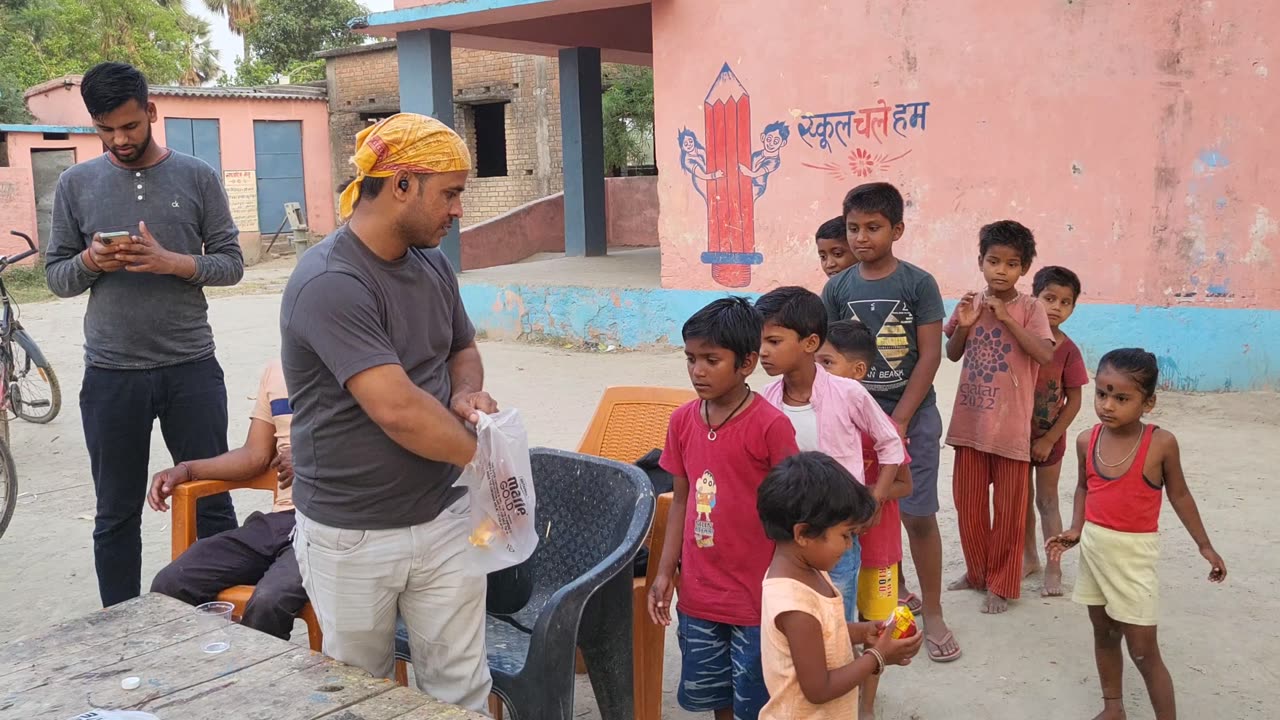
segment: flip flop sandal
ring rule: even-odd
[[[931,660],[938,663],[949,663],[959,659],[964,654],[957,643],[956,649],[952,654],[946,655],[942,653],[942,648],[948,644],[954,642],[954,638],[953,633],[949,631],[940,641],[936,641],[926,636],[925,641],[926,642],[928,655]]]
[[[908,593],[906,597],[900,599],[898,604],[907,607],[914,615],[918,615],[922,612],[923,608],[922,600],[914,593]]]

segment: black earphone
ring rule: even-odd
[[[401,191],[407,191],[409,188],[409,184],[407,179],[403,178],[399,181],[398,186]]]

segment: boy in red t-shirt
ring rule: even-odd
[[[898,570],[903,556],[899,506],[899,499],[911,496],[910,456],[908,451],[892,483],[885,488],[878,487],[879,463],[873,439],[868,435],[862,435],[864,478],[879,506],[877,519],[858,537],[861,544],[861,567],[858,573],[856,604],[858,614],[866,621],[887,621],[898,604],[899,579]],[[826,340],[816,355],[817,361],[833,375],[861,382],[868,372],[877,353],[876,340],[867,326],[857,320],[844,320],[829,323]],[[861,686],[859,716],[873,719],[879,676],[871,676]]]
[[[677,630],[683,659],[677,700],[689,712],[714,712],[717,720],[755,720],[768,698],[761,662],[760,625],[763,579],[773,557],[774,545],[765,535],[756,507],[757,489],[772,466],[798,451],[793,427],[782,412],[755,394],[746,383],[758,361],[763,322],[758,312],[747,299],[732,297],[715,301],[688,319],[682,330],[689,377],[700,398],[677,409],[671,418],[660,465],[674,476],[674,494],[662,556],[647,605],[653,622],[669,626],[674,574],[679,566],[681,579]]]
[[[1066,444],[1066,433],[1082,406],[1082,389],[1090,380],[1079,348],[1059,327],[1071,316],[1081,291],[1080,280],[1075,273],[1065,267],[1047,266],[1038,271],[1033,280],[1033,293],[1045,308],[1050,328],[1055,338],[1055,350],[1052,362],[1041,367],[1037,379],[1031,428],[1031,462],[1035,475],[1030,487],[1032,497],[1028,499],[1024,551],[1024,575],[1031,575],[1040,568],[1036,537],[1033,504],[1038,509],[1045,541],[1060,534],[1063,530],[1058,497],[1058,488]],[[1045,564],[1042,597],[1062,596],[1062,575],[1060,562],[1050,556]]]

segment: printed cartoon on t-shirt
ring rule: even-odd
[[[1048,432],[1053,426],[1056,421],[1056,411],[1062,400],[1063,391],[1061,385],[1057,380],[1049,379],[1043,383],[1043,387],[1038,386],[1035,393],[1034,404],[1034,413],[1033,420],[1039,433],[1043,434]]]
[[[994,410],[999,402],[1000,387],[997,382],[997,376],[1010,371],[1008,359],[1014,348],[1012,335],[1006,332],[1004,328],[979,325],[972,329],[965,352],[964,365],[957,401],[960,406],[983,410]]]
[[[697,481],[695,487],[695,504],[696,514],[694,526],[694,538],[697,547],[709,548],[714,546],[714,525],[711,518],[711,514],[716,504],[717,486],[712,474],[708,469]]]
[[[904,301],[893,299],[851,301],[847,303],[852,318],[863,323],[875,336],[879,355],[863,381],[871,392],[883,392],[897,389],[905,386],[914,363],[911,359],[913,355],[912,336],[908,329],[913,329],[915,322],[914,314]]]

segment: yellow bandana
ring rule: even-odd
[[[391,116],[361,131],[356,138],[356,150],[350,161],[358,168],[356,178],[345,189],[340,197],[340,215],[344,220],[350,216],[359,197],[361,180],[366,177],[390,177],[401,169],[420,174],[465,171],[471,169],[470,154],[462,139],[450,128],[435,118],[413,113],[400,113]]]

